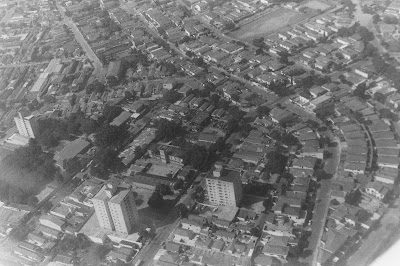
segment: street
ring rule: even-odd
[[[324,226],[330,203],[331,184],[337,177],[337,170],[340,160],[340,154],[341,152],[339,140],[333,136],[332,132],[327,131],[328,136],[331,139],[332,143],[337,143],[337,146],[331,145],[335,147],[327,147],[325,150],[332,153],[332,157],[325,160],[324,169],[325,173],[332,175],[332,177],[321,181],[321,185],[317,193],[317,195],[312,222],[312,233],[309,240],[310,243],[308,249],[312,251],[312,255],[308,258],[312,266],[317,265],[317,261],[320,243],[323,232]]]
[[[4,68],[21,67],[30,66],[44,64],[51,62],[48,60],[45,61],[37,62],[22,63],[12,64],[0,65],[0,68]]]
[[[95,69],[94,70],[93,74],[97,77],[99,77],[101,73],[101,70],[103,66],[101,62],[90,46],[87,42],[82,34],[78,28],[75,24],[70,18],[65,15],[65,11],[63,7],[57,2],[56,1],[56,5],[62,16],[65,24],[66,24],[73,33],[77,42],[78,42],[84,51],[86,55],[93,63]]]
[[[132,263],[136,263],[139,259],[145,261],[142,265],[144,266],[148,266],[152,265],[153,259],[158,251],[161,247],[162,243],[166,241],[171,232],[177,227],[180,221],[180,217],[173,222],[173,223],[157,229],[159,232],[154,239],[151,240],[149,244],[145,245],[139,252],[134,259]]]

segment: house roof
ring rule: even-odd
[[[215,234],[218,238],[219,235],[219,237],[228,238],[234,239],[235,237],[235,233],[226,231],[224,230],[217,230]]]
[[[191,239],[193,238],[195,234],[190,230],[179,228],[177,228],[174,232],[175,235],[183,236],[184,237],[189,237],[187,238]]]
[[[60,163],[62,164],[64,160],[64,159],[68,159],[73,158],[87,148],[90,144],[91,143],[83,139],[80,138],[75,140],[70,143],[59,152],[55,155],[55,159]]]
[[[287,256],[289,251],[289,247],[286,246],[286,247],[272,245],[266,244],[264,247],[262,252],[267,255],[269,254],[272,255],[283,256]]]
[[[165,249],[169,251],[174,253],[178,253],[179,251],[181,246],[178,244],[174,242],[170,241],[169,240],[166,244]]]

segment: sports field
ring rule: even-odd
[[[241,28],[228,34],[231,37],[242,40],[247,41],[250,39],[265,36],[286,26],[294,24],[299,22],[305,19],[310,16],[310,14],[306,14],[289,9],[285,8],[280,8],[271,12],[260,18],[240,27]]]

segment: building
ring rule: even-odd
[[[240,202],[242,198],[242,189],[240,175],[239,171],[225,169],[220,165],[216,164],[213,172],[210,172],[206,179],[207,188],[209,200],[212,204],[226,206],[230,206],[235,207],[239,206]]]
[[[387,194],[390,190],[391,192],[391,186],[386,183],[380,182],[381,181],[376,181],[374,182],[370,182],[366,185],[365,189],[366,193],[367,193],[376,197],[382,200]]]
[[[17,117],[14,118],[15,123],[17,127],[19,134],[26,137],[33,138],[37,137],[39,133],[39,128],[36,117],[32,115],[25,117],[24,118],[20,112],[19,112]]]
[[[80,138],[73,141],[66,146],[54,156],[54,158],[59,166],[63,168],[64,161],[67,160],[74,158],[79,154],[83,154],[84,153],[91,147],[91,143],[83,139]]]
[[[118,187],[119,181],[113,179],[99,191],[97,195],[92,200],[99,223],[102,228],[104,228],[122,233],[130,233],[132,226],[138,221],[138,213],[134,199],[134,195],[131,189]]]

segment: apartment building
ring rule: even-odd
[[[225,169],[222,165],[216,164],[213,171],[206,177],[206,181],[209,201],[213,204],[217,205],[238,207],[242,198],[242,186],[240,176],[240,172],[235,170],[231,170]]]
[[[138,213],[134,199],[134,195],[131,189],[123,187],[118,187],[119,183],[117,180],[111,180],[108,184],[103,187],[92,200],[100,226],[104,228],[122,233],[130,233],[133,225],[138,221]]]

